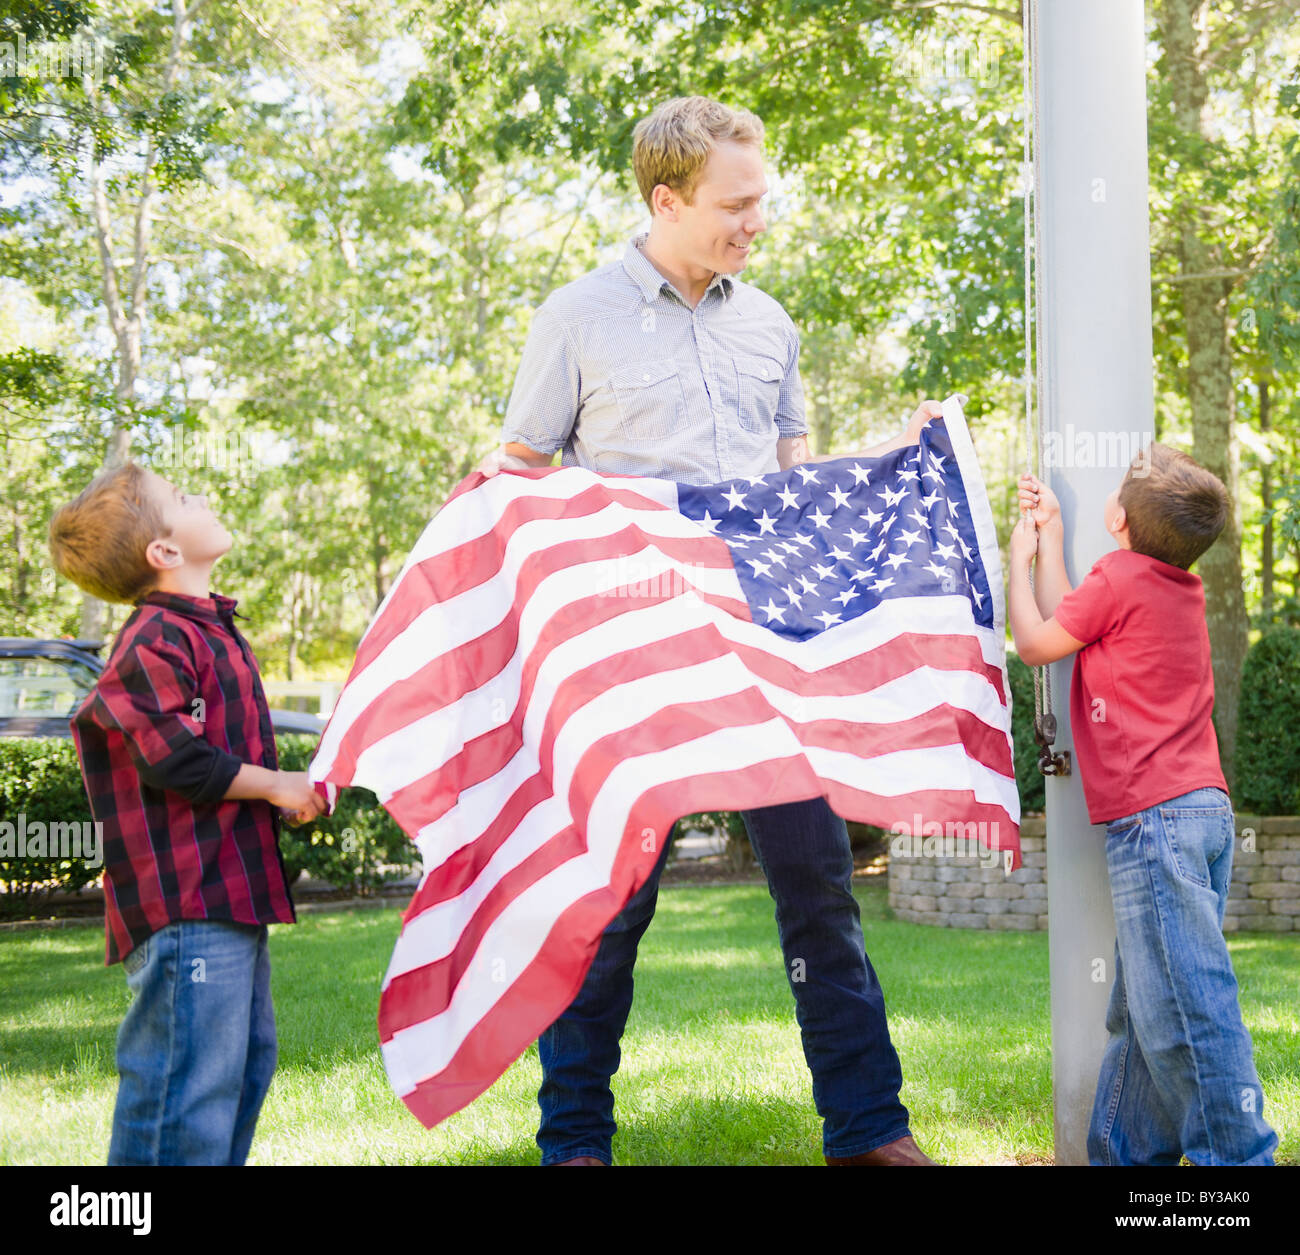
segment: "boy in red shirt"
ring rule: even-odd
[[[56,512],[50,523],[50,550],[57,569],[78,586],[102,599],[136,604],[115,640],[103,674],[70,721],[93,817],[103,825],[107,963],[122,960],[133,1000],[117,1036],[118,1081],[109,1164],[240,1164],[245,1160],[276,1062],[275,1026],[270,994],[267,923],[295,921],[278,846],[279,811],[297,823],[314,818],[325,806],[304,773],[279,772],[270,717],[253,654],[235,626],[235,601],[208,593],[211,570],[232,540],[201,496],[187,496],[153,473],[130,464],[97,477],[78,498]]]
[[[1093,1164],[1177,1164],[1183,1154],[1194,1164],[1271,1164],[1278,1137],[1262,1118],[1263,1098],[1222,928],[1236,830],[1211,719],[1214,697],[1203,585],[1188,569],[1221,533],[1230,507],[1224,484],[1185,454],[1156,443],[1140,454],[1105,504],[1105,525],[1120,547],[1098,560],[1076,590],[1066,576],[1059,502],[1051,490],[1031,475],[1020,480],[1022,519],[1011,536],[1008,608],[1017,651],[1024,662],[1036,667],[1079,652],[1073,672],[1070,725],[1091,822],[1106,825],[1106,855],[1116,923],[1115,977],[1107,1017],[1107,1040],[1087,1142]],[[1028,574],[1036,552],[1034,588]]]

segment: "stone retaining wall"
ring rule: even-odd
[[[889,864],[889,903],[897,918],[909,922],[948,927],[1028,932],[1047,928],[1047,860],[1044,818],[1028,816],[1021,825],[1022,867],[1007,875],[1001,865],[990,866],[991,857],[930,857],[891,850]],[[1225,914],[1224,931],[1300,932],[1300,816],[1261,817],[1238,814],[1231,889]]]

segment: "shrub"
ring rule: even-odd
[[[1248,650],[1243,669],[1235,763],[1235,802],[1238,808],[1263,814],[1300,814],[1300,723],[1295,715],[1300,708],[1300,628],[1280,627],[1266,631]]]
[[[1016,655],[1008,652],[1007,667],[1012,707],[1012,728],[1015,772],[1021,805],[1022,813],[1041,812],[1045,810],[1045,780],[1038,767],[1038,748],[1034,738],[1034,693],[1033,670]]]
[[[343,789],[332,814],[297,828],[281,828],[280,847],[291,884],[303,870],[337,888],[370,895],[383,883],[405,877],[420,867],[419,850],[381,806],[372,791],[356,788]],[[316,748],[316,738],[308,735],[287,735],[276,739],[281,770],[305,771]]]
[[[31,839],[36,825],[91,823],[91,817],[72,738],[0,738],[0,822],[14,828],[0,828],[0,917],[29,917],[53,892],[72,892],[99,881],[103,866],[85,858],[16,857],[17,833],[23,825]],[[305,870],[340,889],[367,894],[386,881],[402,877],[419,868],[419,851],[367,790],[343,790],[333,814],[299,828],[282,827],[280,846],[290,884]],[[276,739],[282,770],[305,771],[316,746],[315,736],[287,735]]]
[[[0,824],[13,826],[0,829],[0,915],[9,917],[29,915],[55,890],[71,892],[98,881],[103,865],[92,858],[18,857],[18,835],[25,830],[29,842],[39,833],[43,839],[50,837],[50,825],[91,824],[91,818],[72,739],[18,739],[0,738]]]

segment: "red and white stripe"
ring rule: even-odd
[[[675,483],[561,468],[468,477],[429,525],[368,630],[309,773],[326,789],[356,784],[371,789],[420,847],[425,868],[385,977],[379,1019],[386,1068],[398,1094],[428,1127],[472,1101],[561,1014],[580,987],[603,930],[650,873],[673,821],[696,811],[755,808],[824,795],[838,815],[903,832],[919,813],[926,822],[988,821],[992,845],[1017,855],[1019,811],[1012,762],[1001,612],[992,631],[975,623],[969,601],[959,595],[896,599],[800,643],[753,623],[726,545],[677,511]],[[992,523],[960,412],[945,408],[994,597],[1000,599],[1001,578]],[[621,596],[632,558],[648,595]]]

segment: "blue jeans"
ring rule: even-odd
[[[823,1119],[823,1150],[827,1156],[845,1157],[867,1152],[909,1134],[908,1113],[897,1097],[902,1083],[900,1064],[889,1035],[882,990],[864,950],[859,911],[851,889],[853,863],[846,826],[822,797],[741,812],[755,854],[768,880],[807,1062],[812,1075],[815,1106]],[[660,876],[677,827],[673,824],[652,874],[607,929],[577,999],[538,1040],[543,1079],[538,1098],[542,1117],[537,1138],[544,1166],[588,1155],[609,1163],[615,1126],[610,1080],[620,1063],[620,1041],[631,1005],[636,948],[654,913]]]
[[[1262,1118],[1263,1095],[1238,1001],[1238,988],[1221,928],[1231,872],[1235,826],[1230,799],[1218,788],[1202,788],[1112,822],[1107,826],[1106,853],[1116,924],[1115,978],[1106,1020],[1109,1039],[1104,1052],[1088,1137],[1088,1155],[1093,1164],[1175,1165],[1183,1154],[1196,1165],[1271,1164],[1278,1138]]]
[[[167,925],[129,953],[123,962],[133,999],[117,1037],[118,1090],[108,1162],[112,1165],[242,1164],[247,1157],[257,1117],[274,1072],[277,1056],[266,927],[218,921],[188,920]]]

